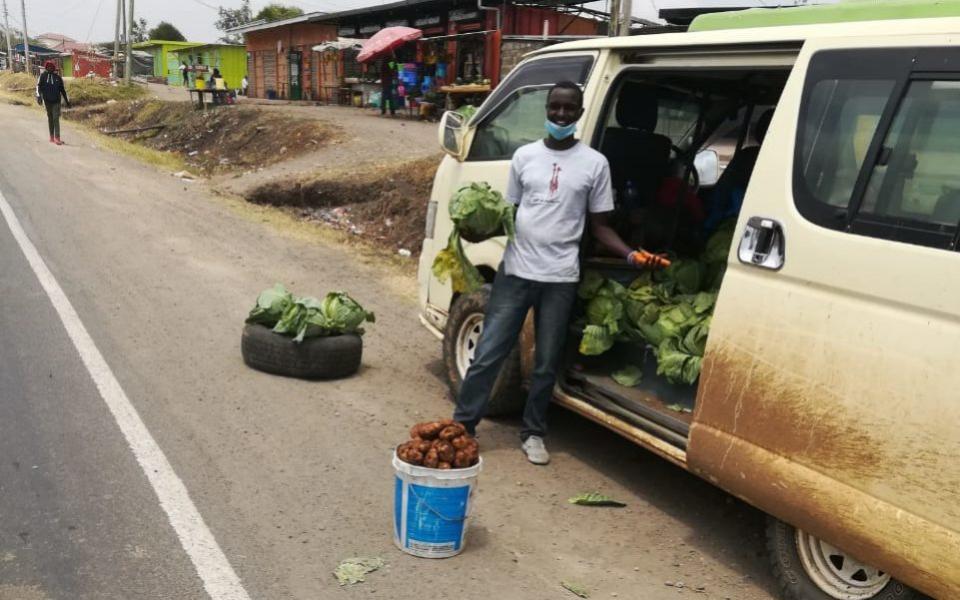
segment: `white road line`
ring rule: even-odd
[[[13,235],[60,318],[69,336],[142,469],[150,482],[182,545],[192,562],[209,596],[214,600],[249,600],[248,594],[190,497],[186,488],[139,416],[62,289],[23,229],[11,206],[0,191],[0,209]]]

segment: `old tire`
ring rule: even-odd
[[[247,324],[244,329],[241,342],[241,350],[244,362],[252,368],[272,374],[308,379],[332,379],[345,377],[356,373],[360,366],[362,355],[362,338],[354,333],[336,336],[307,338],[302,343],[296,343],[289,337],[274,333],[267,327],[257,324]]]
[[[443,353],[449,387],[454,398],[458,396],[461,384],[467,368],[472,362],[474,352],[482,330],[484,314],[490,294],[490,286],[486,285],[478,292],[462,295],[456,299],[451,308],[446,325],[443,343]],[[492,391],[486,413],[489,416],[505,416],[519,413],[523,409],[525,398],[523,392],[519,348],[515,347],[506,360]]]
[[[773,572],[786,600],[920,600],[923,596],[879,570],[868,566],[827,543],[772,517],[768,517],[766,533],[768,551]]]

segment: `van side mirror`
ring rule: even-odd
[[[462,158],[463,142],[466,119],[462,114],[452,111],[446,111],[441,118],[439,128],[439,142],[443,151],[459,160]]]
[[[700,187],[707,187],[715,185],[718,181],[720,177],[720,167],[719,154],[714,150],[708,148],[697,153],[694,160],[694,165],[697,171],[699,183]]]

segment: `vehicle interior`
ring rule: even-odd
[[[591,144],[609,159],[616,207],[612,222],[628,245],[667,255],[672,260],[697,260],[713,234],[727,226],[730,236],[761,145],[788,75],[789,70],[713,70],[628,71],[611,87],[598,130]],[[584,355],[579,349],[587,317],[587,300],[582,299],[571,324],[562,387],[572,394],[684,450],[695,403],[698,381],[673,383],[658,373],[657,348],[641,337],[620,334],[610,349],[598,355]],[[657,281],[660,276],[642,273],[593,243],[587,234],[582,252],[584,280],[590,270],[629,289]],[[638,384],[629,386],[618,383],[612,375],[630,365],[643,374]],[[724,242],[723,261],[713,279],[718,289],[730,242]]]

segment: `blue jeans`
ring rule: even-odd
[[[484,318],[484,326],[473,363],[468,370],[461,387],[454,418],[465,425],[471,433],[484,416],[491,392],[505,360],[516,344],[528,311],[534,309],[535,337],[535,364],[523,417],[522,440],[533,435],[544,436],[547,429],[546,418],[563,352],[570,313],[576,297],[578,283],[543,283],[505,274],[502,264],[494,282]]]

